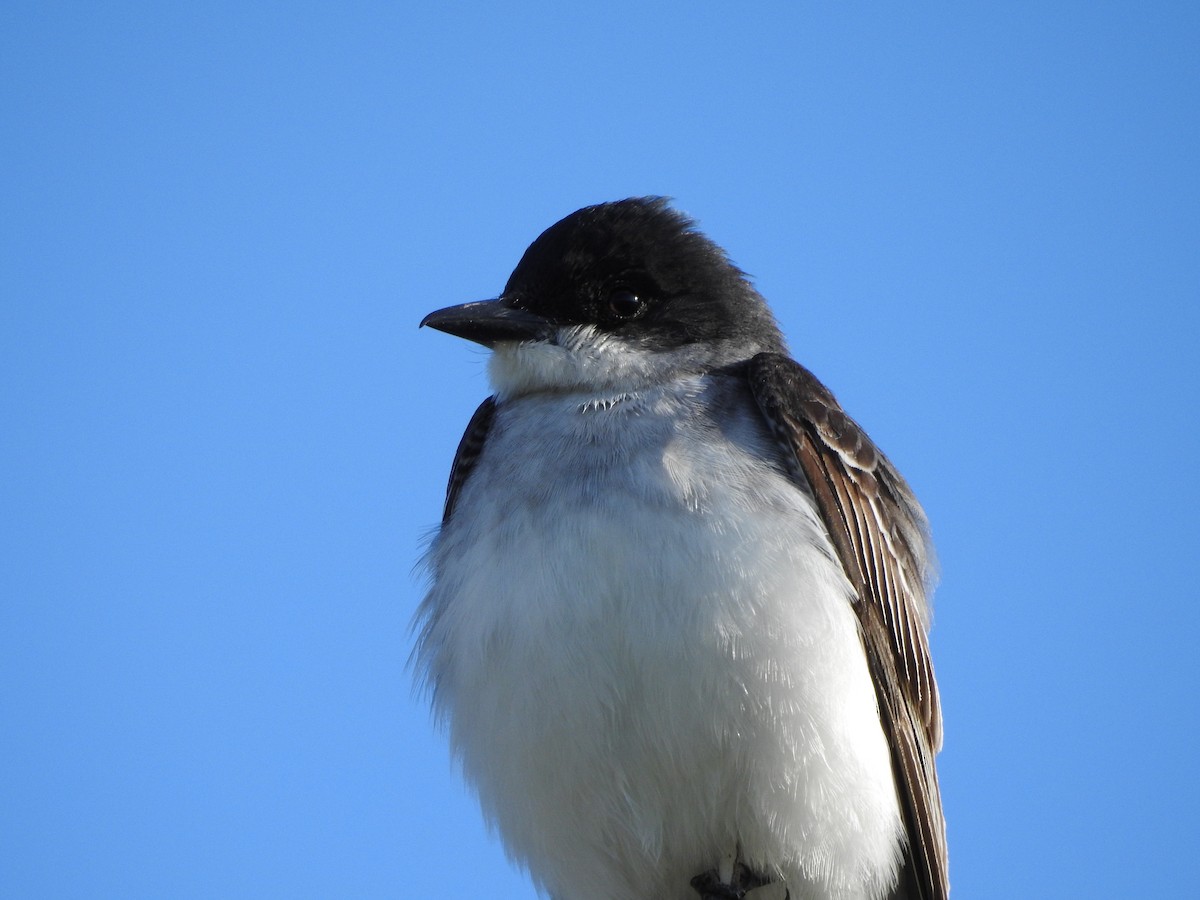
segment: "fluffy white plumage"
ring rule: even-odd
[[[562,331],[555,342],[498,345],[489,370],[500,401],[485,448],[427,558],[433,584],[418,613],[423,633],[417,656],[464,771],[510,854],[528,868],[538,885],[558,900],[696,900],[688,881],[738,850],[747,866],[786,881],[793,899],[883,897],[896,877],[903,831],[891,765],[851,600],[853,592],[812,501],[787,474],[743,384],[704,370],[746,355],[745,348],[716,346],[652,353],[581,327]]]

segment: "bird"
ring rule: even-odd
[[[948,896],[946,835],[935,764],[943,723],[928,639],[936,566],[927,517],[901,474],[816,377],[790,356],[774,315],[747,275],[668,198],[635,197],[581,208],[548,228],[526,249],[498,298],[452,306],[427,314],[420,324],[487,347],[491,393],[470,419],[451,466],[442,519],[422,559],[429,586],[414,615],[413,671],[489,824],[541,894],[557,900],[937,900]]]

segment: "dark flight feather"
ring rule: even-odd
[[[925,515],[902,477],[811,372],[784,355],[763,352],[748,362],[747,377],[756,402],[785,454],[792,476],[810,490],[857,597],[855,606],[879,708],[880,719],[892,753],[893,768],[908,838],[905,864],[894,897],[909,900],[944,900],[948,895],[947,855],[944,824],[934,759],[942,739],[941,711],[926,635],[928,620],[926,593],[932,563]]]
[[[495,413],[496,402],[494,397],[488,397],[481,404],[471,418],[457,448],[449,476],[443,513],[443,522],[447,521],[452,514],[459,495],[482,450]]]

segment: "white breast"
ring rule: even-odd
[[[750,866],[786,878],[794,897],[875,897],[887,890],[898,862],[901,823],[889,762],[846,580],[810,501],[778,468],[762,464],[771,447],[751,405],[727,380],[695,377],[662,389],[610,396],[535,395],[501,404],[483,453],[429,557],[435,580],[420,613],[425,631],[419,657],[435,687],[435,707],[448,721],[453,748],[509,851],[553,897],[568,900],[696,900],[688,882],[737,846]],[[718,427],[707,414],[717,394],[742,414]]]

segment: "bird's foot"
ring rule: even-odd
[[[727,881],[722,879],[717,869],[706,871],[692,879],[690,883],[700,896],[700,900],[787,900],[788,894],[786,885],[780,882],[769,882],[749,869],[738,861],[733,867],[732,876]]]
[[[745,895],[745,900],[789,900],[790,895],[785,883],[781,882],[770,882],[748,890]]]
[[[734,887],[721,881],[716,869],[701,874],[691,879],[690,884],[699,895],[701,900],[742,900],[745,891],[740,891]]]

